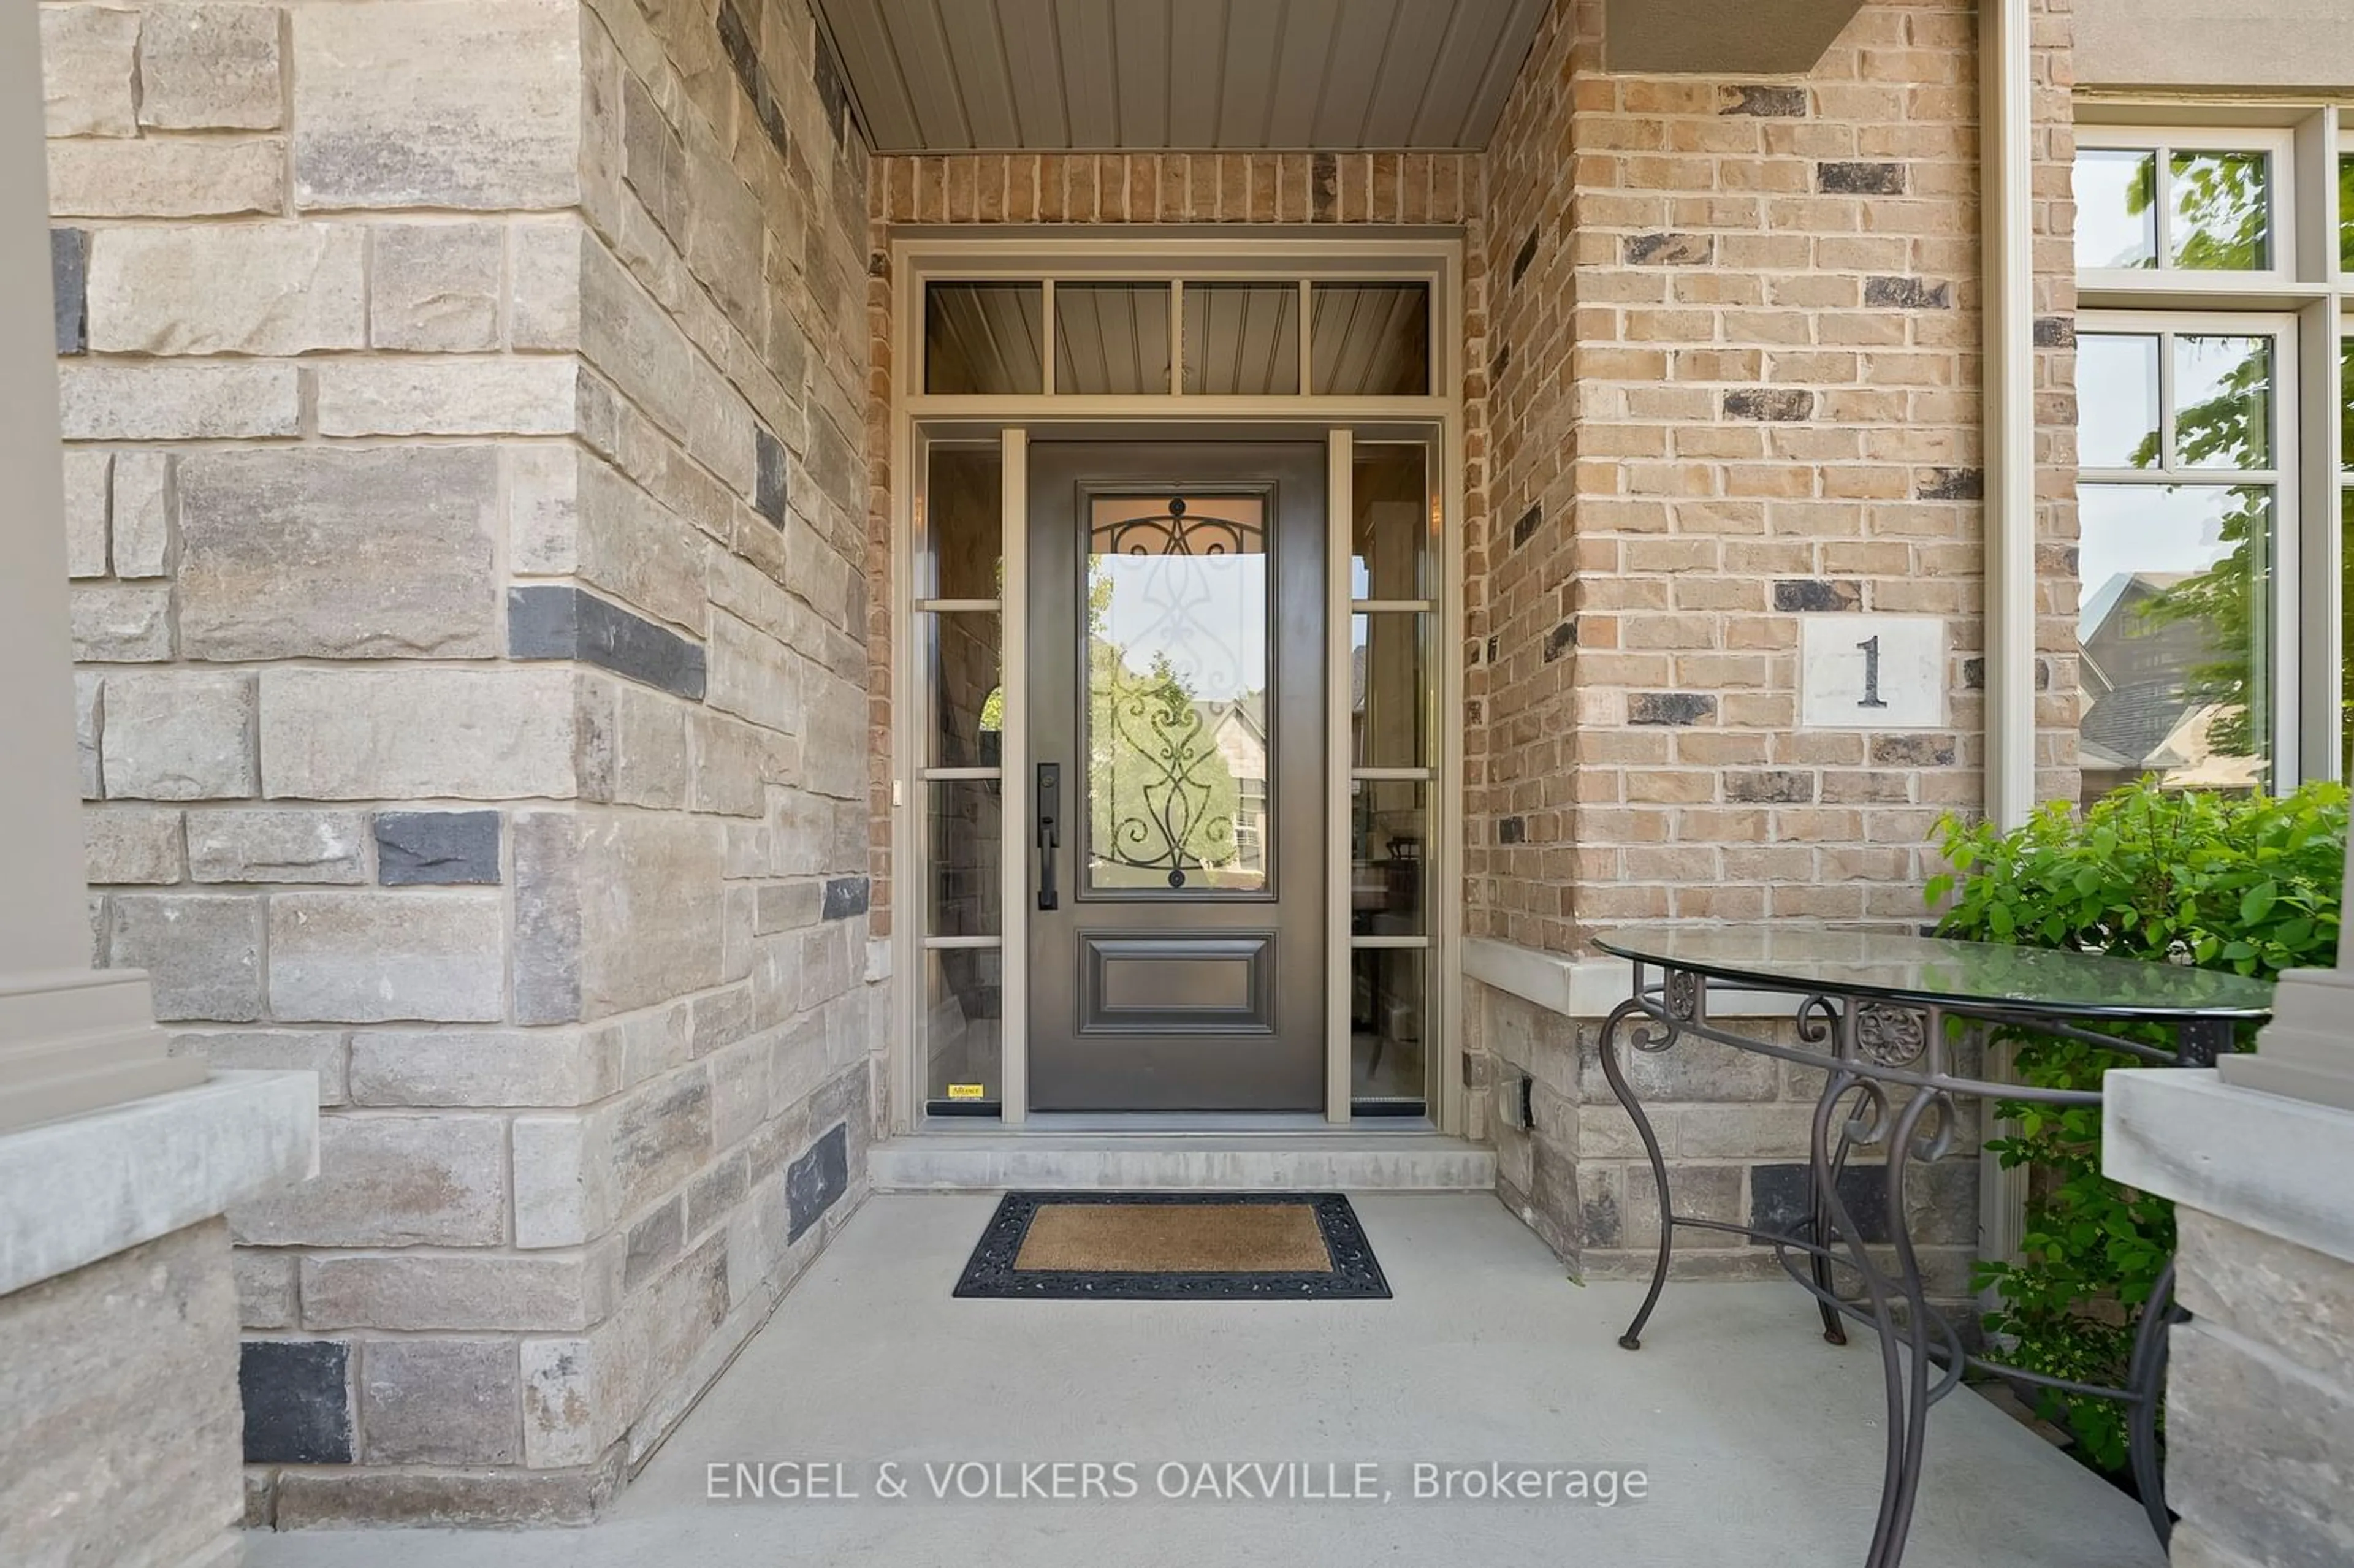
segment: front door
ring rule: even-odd
[[[1029,1097],[1039,1111],[1321,1110],[1324,1101],[1325,451],[1321,445],[1067,442],[1030,448],[1030,705],[1035,818],[1031,837]]]

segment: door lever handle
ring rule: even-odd
[[[1037,894],[1037,907],[1044,912],[1058,909],[1059,900],[1056,884],[1056,863],[1059,846],[1060,791],[1059,764],[1043,763],[1037,766],[1036,781],[1037,817],[1035,844],[1040,855],[1040,878]]]

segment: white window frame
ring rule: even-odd
[[[1438,714],[1461,713],[1463,697],[1464,343],[1463,239],[1426,228],[1360,238],[1326,232],[1204,237],[1095,231],[976,237],[971,230],[907,228],[892,238],[893,808],[895,1017],[890,1100],[895,1130],[971,1133],[1017,1127],[1028,1118],[1026,979],[1028,862],[1022,825],[1031,817],[1026,681],[1027,441],[1066,433],[1320,434],[1328,442],[1330,529],[1339,546],[1327,572],[1345,671],[1352,441],[1427,440],[1441,512],[1432,546],[1438,575],[1433,703]],[[1002,615],[1005,715],[1000,779],[1005,848],[1000,938],[931,938],[926,934],[929,697],[917,632],[919,604],[911,595],[926,443],[940,438],[1002,440],[1004,459]],[[1426,281],[1431,288],[1429,394],[1385,397],[1317,396],[1310,381],[1310,284]],[[1463,734],[1458,724],[1439,726],[1429,797],[1427,948],[1431,953],[1424,1022],[1428,1126],[1460,1134],[1468,1113],[1462,1078],[1461,899]],[[1044,281],[1043,392],[1004,396],[933,395],[922,391],[925,285],[931,281]],[[1262,397],[1182,393],[1182,290],[1186,281],[1282,281],[1301,284],[1302,392]],[[1055,282],[1172,281],[1172,386],[1167,393],[1091,397],[1053,392]],[[946,945],[998,947],[1003,954],[1000,1118],[926,1122],[925,950]],[[1342,803],[1330,828],[1339,852],[1327,866],[1327,1120],[1349,1123],[1352,1052],[1347,999],[1354,951],[1402,939],[1353,938],[1349,929],[1347,704],[1327,702],[1342,743],[1327,747],[1327,800]],[[1409,1131],[1425,1121],[1372,1117],[1356,1125]]]
[[[2080,129],[2076,151],[2147,151],[2156,155],[2159,187],[2154,212],[2158,265],[2147,269],[2079,268],[2079,284],[2084,289],[2144,291],[2157,286],[2182,293],[2243,293],[2251,284],[2288,284],[2296,280],[2299,222],[2294,133],[2288,131],[2184,124],[2174,126],[2101,126]],[[2263,153],[2270,156],[2268,186],[2270,251],[2273,266],[2262,270],[2214,270],[2177,267],[2170,262],[2173,210],[2168,196],[2172,153]]]
[[[2272,155],[2273,269],[2264,271],[2211,271],[2179,269],[2079,269],[2077,330],[2164,313],[2168,331],[2199,322],[2211,330],[2284,330],[2295,347],[2295,372],[2280,378],[2283,519],[2274,569],[2284,588],[2276,601],[2274,787],[2283,792],[2310,779],[2340,778],[2347,722],[2338,700],[2341,661],[2342,516],[2338,502],[2342,440],[2338,355],[2349,278],[2340,265],[2338,159],[2341,150],[2354,154],[2354,130],[2341,137],[2339,108],[2327,102],[2135,104],[2093,99],[2077,103],[2076,150],[2264,151]]]
[[[2151,470],[2078,467],[2078,484],[2124,487],[2228,489],[2245,484],[2268,484],[2275,493],[2267,624],[2272,636],[2263,652],[2269,665],[2265,686],[2271,710],[2267,738],[2269,768],[2276,792],[2294,788],[2304,774],[2300,694],[2306,652],[2300,632],[2303,563],[2308,553],[2299,480],[2299,318],[2292,313],[2218,311],[2126,312],[2095,310],[2079,314],[2077,335],[2157,336],[2159,340],[2159,372],[2162,381],[2172,378],[2171,343],[2179,335],[2271,336],[2275,347],[2271,466],[2261,470],[2190,469],[2173,462],[2171,412],[2163,417],[2161,465]]]

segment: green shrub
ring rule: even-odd
[[[1933,906],[1953,902],[1936,928],[1943,936],[2192,964],[2269,979],[2290,967],[2327,967],[2336,959],[2349,798],[2344,785],[2312,784],[2284,799],[2164,792],[2148,780],[2110,794],[2079,818],[2067,805],[2052,805],[2012,832],[1946,818],[1939,844],[1953,873],[1932,879],[1926,893]],[[2005,1166],[2034,1168],[2020,1260],[1981,1264],[1978,1285],[1999,1287],[2003,1306],[1985,1318],[1986,1329],[2011,1342],[2006,1357],[2031,1371],[2086,1383],[2122,1384],[2138,1316],[2175,1242],[2171,1204],[2108,1181],[2100,1174],[2100,1110],[2006,1102],[1997,1113],[2017,1122],[2018,1135],[1988,1142]],[[2046,1087],[2096,1090],[2109,1067],[2141,1065],[2126,1054],[2048,1035],[2017,1036],[2020,1081]],[[2126,1464],[2124,1410],[2117,1403],[2043,1393],[2038,1413],[2068,1427],[2091,1463],[2114,1471]],[[2172,1046],[2163,1033],[2138,1037]]]

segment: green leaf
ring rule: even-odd
[[[2267,880],[2248,891],[2242,898],[2240,904],[2240,919],[2244,924],[2253,924],[2263,919],[2278,899],[2278,886],[2274,881]]]

